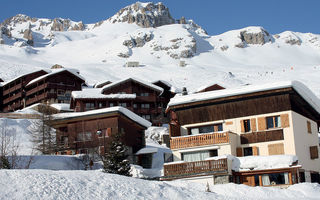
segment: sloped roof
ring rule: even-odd
[[[18,79],[28,75],[31,74],[36,73],[42,71],[46,73],[50,73],[51,71],[46,69],[42,69],[40,70],[36,70],[26,73],[19,75],[19,76],[7,81],[3,82],[2,85],[4,86]]]
[[[135,78],[128,78],[126,79],[120,80],[102,87],[102,92],[106,90],[107,89],[114,87],[122,83],[128,82],[129,81],[133,81],[140,84],[157,91],[161,93],[163,92],[163,88],[157,86],[151,83]]]
[[[33,84],[48,77],[55,75],[59,73],[65,72],[66,71],[72,74],[82,80],[85,81],[85,78],[83,77],[74,70],[72,69],[62,68],[60,68],[58,69],[49,70],[51,71],[49,73],[32,80],[33,81],[31,81],[26,85],[28,86]]]
[[[277,82],[259,85],[251,85],[228,89],[219,90],[207,92],[191,94],[189,95],[177,95],[169,101],[168,107],[191,103],[209,100],[217,99],[227,97],[240,95],[247,94],[264,91],[287,88],[292,88],[305,100],[320,114],[320,101],[311,90],[302,83],[298,81],[284,81],[282,82]]]
[[[103,114],[118,112],[124,115],[130,119],[147,128],[151,126],[151,122],[148,121],[129,110],[125,108],[120,106],[116,106],[116,107],[103,108],[101,109],[93,110],[82,112],[62,113],[57,114],[53,115],[53,119],[55,120],[72,119],[80,117],[89,116],[91,116]]]
[[[89,89],[84,89],[81,91],[72,91],[71,96],[75,99],[135,99],[137,95],[133,94],[107,94],[109,95],[102,94],[102,89],[100,88],[91,88]]]

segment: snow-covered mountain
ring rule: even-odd
[[[320,97],[320,91],[317,87],[320,83],[320,35],[309,33],[300,33],[288,31],[273,35],[262,27],[248,27],[237,30],[233,30],[217,35],[209,36],[203,28],[194,22],[183,17],[178,20],[172,18],[168,8],[161,3],[144,3],[138,2],[122,9],[108,19],[92,24],[85,24],[67,19],[53,19],[33,18],[20,14],[6,20],[1,24],[0,39],[0,78],[7,80],[17,75],[41,68],[48,68],[55,64],[60,64],[66,67],[77,68],[90,84],[107,80],[114,81],[131,76],[150,81],[162,79],[177,87],[187,87],[189,91],[194,91],[201,86],[216,83],[229,87],[280,80],[296,79],[305,83]],[[125,63],[129,61],[136,61],[140,62],[140,67],[130,68],[125,67]],[[186,66],[180,67],[180,61],[184,61]]]

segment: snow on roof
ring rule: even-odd
[[[71,98],[80,99],[134,99],[136,98],[136,94],[107,94],[109,95],[102,94],[102,88],[91,88],[89,89],[84,89],[81,91],[73,91],[71,95],[73,97]]]
[[[50,73],[51,71],[47,69],[43,69],[39,70],[36,70],[26,73],[19,75],[19,76],[9,80],[2,83],[2,86],[4,86],[13,81],[23,77],[23,76],[27,76],[26,75],[38,72],[43,71],[47,73]]]
[[[311,90],[302,83],[298,81],[284,81],[282,82],[277,82],[259,85],[249,85],[236,88],[220,90],[206,92],[187,95],[177,95],[169,101],[168,107],[202,101],[216,99],[220,98],[240,95],[252,93],[256,92],[272,90],[292,87],[297,92],[320,114],[320,101]]]
[[[162,80],[157,80],[151,83],[154,84],[158,82],[160,82],[171,88],[172,86],[169,82]]]
[[[102,91],[105,91],[103,90],[111,88],[117,85],[131,80],[135,82],[139,83],[145,86],[153,89],[158,91],[162,93],[163,92],[163,88],[157,86],[151,83],[141,80],[137,78],[129,78],[121,80],[120,80],[102,87]]]
[[[112,107],[94,110],[82,112],[65,113],[61,113],[53,115],[53,118],[57,120],[61,119],[70,118],[75,118],[85,116],[95,115],[102,114],[117,112],[119,112],[126,116],[130,119],[136,122],[145,127],[150,127],[152,123],[146,120],[129,110],[125,108],[120,106],[115,106],[117,107]]]
[[[292,166],[297,160],[298,162],[298,157],[294,155],[283,155],[261,156],[253,156],[237,157],[230,155],[224,155],[220,156],[212,157],[205,159],[208,160],[217,160],[225,158],[232,161],[232,170],[237,171],[261,170],[271,169],[288,168]]]
[[[74,75],[80,79],[84,81],[85,81],[85,78],[81,76],[81,75],[77,73],[78,71],[74,69],[60,68],[56,69],[53,69],[49,72],[51,73],[46,74],[35,79],[34,79],[27,84],[26,86],[32,85],[32,84],[37,82],[45,78],[62,72],[67,71]]]
[[[136,155],[147,154],[151,154],[159,152],[158,151],[158,149],[153,147],[147,147],[140,149],[136,154]]]
[[[70,109],[70,104],[62,103],[56,103],[54,104],[50,104],[50,106],[60,111],[73,111],[73,109]]]

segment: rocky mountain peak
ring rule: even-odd
[[[176,23],[176,20],[171,17],[170,13],[168,8],[160,2],[155,4],[155,3],[150,2],[146,3],[137,2],[135,3],[124,8],[123,8],[119,11],[112,17],[108,19],[111,23],[122,22],[134,23],[138,25],[139,26],[146,28],[151,27],[158,27],[164,25],[172,24]]]

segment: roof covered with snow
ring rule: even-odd
[[[118,85],[122,83],[128,82],[129,81],[133,81],[140,84],[157,91],[161,93],[163,92],[163,88],[157,86],[151,83],[135,78],[129,78],[121,80],[120,80],[107,85],[103,87],[102,86],[102,91],[103,91]]]
[[[47,69],[42,69],[40,70],[36,70],[26,73],[19,75],[19,76],[9,80],[1,83],[3,87],[4,86],[7,85],[8,83],[12,83],[11,82],[23,77],[30,74],[38,72],[43,71],[47,73],[50,73],[51,71]]]
[[[124,115],[130,119],[145,127],[150,127],[152,123],[146,120],[129,110],[125,108],[120,106],[115,106],[117,107],[112,107],[94,110],[82,112],[62,113],[57,114],[53,115],[53,117],[55,120],[59,120],[75,118],[87,116],[101,115],[102,114],[113,113],[118,112]]]
[[[73,69],[61,68],[57,69],[52,69],[49,73],[32,80],[33,81],[31,81],[26,85],[28,86],[33,84],[48,77],[55,75],[59,73],[65,72],[66,71],[72,74],[82,80],[85,81],[85,78],[80,75],[77,70]]]
[[[134,99],[136,98],[136,94],[107,94],[109,95],[102,94],[102,88],[91,88],[89,89],[84,89],[81,91],[73,91],[71,95],[73,97],[71,98],[80,99]]]
[[[247,94],[264,91],[287,88],[292,88],[300,95],[320,114],[320,101],[311,90],[302,83],[298,81],[284,81],[282,82],[275,82],[266,84],[258,85],[249,85],[230,89],[226,89],[207,92],[193,94],[187,95],[177,95],[169,101],[168,107],[173,106],[184,104],[188,104],[190,103],[203,101],[217,99],[227,97],[240,95]]]
[[[62,103],[53,103],[55,104],[50,104],[50,106],[60,111],[73,111],[73,109],[70,109],[70,104]]]
[[[206,160],[219,160],[217,159],[227,158],[228,160],[232,160],[232,170],[237,171],[244,171],[257,170],[278,169],[283,168],[287,168],[298,165],[295,165],[298,160],[298,157],[294,155],[283,155],[261,156],[253,156],[237,157],[230,155],[222,155],[224,156],[219,156],[207,158]]]

